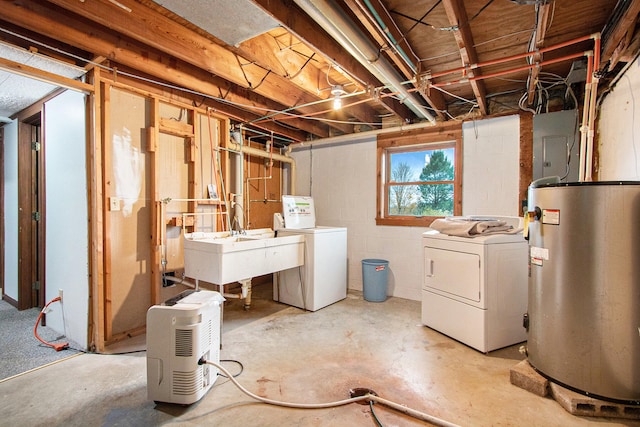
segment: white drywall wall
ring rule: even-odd
[[[599,133],[598,148],[599,152],[598,167],[598,181],[627,180],[640,180],[640,59],[636,59],[603,100],[599,114],[598,129]]]
[[[16,301],[18,300],[18,142],[17,121],[16,120],[4,126],[4,214],[3,218],[4,224],[4,241],[2,245],[4,260],[4,281],[3,286],[4,294]]]
[[[89,282],[88,255],[89,234],[86,156],[86,139],[84,95],[76,92],[67,91],[45,103],[43,126],[44,134],[44,150],[46,169],[45,183],[46,207],[45,219],[46,223],[46,296],[47,302],[58,296],[59,290],[63,290],[63,303],[51,305],[52,311],[47,317],[47,326],[86,348],[88,337]],[[61,312],[61,308],[64,313],[64,324]]]

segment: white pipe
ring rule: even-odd
[[[234,217],[237,222],[237,226],[241,229],[245,229],[245,222],[243,201],[244,189],[243,183],[244,169],[244,161],[242,151],[243,143],[242,126],[240,128],[235,136],[232,134],[232,139],[240,149],[238,150],[232,150],[233,154],[233,159],[235,166],[235,174],[233,182],[233,189],[232,204],[234,212]]]
[[[595,128],[594,130],[596,110],[596,99],[598,82],[598,78],[594,77],[591,84],[591,96],[589,106],[589,116],[587,136],[586,158],[585,173],[585,181],[592,181],[593,179],[592,175],[593,161],[593,147]]]
[[[413,97],[403,85],[401,79],[393,66],[380,54],[379,49],[374,46],[372,42],[367,39],[361,31],[356,28],[348,16],[331,0],[295,0],[296,4],[300,7],[316,22],[326,31],[359,62],[384,84],[391,87],[393,91],[401,94],[404,102],[414,113],[420,117],[428,119],[431,123],[435,123],[435,117]]]
[[[312,146],[314,147],[331,144],[338,144],[346,142],[360,142],[369,139],[378,135],[383,134],[406,131],[420,129],[429,127],[432,128],[434,124],[422,122],[408,125],[403,125],[395,127],[379,129],[375,130],[342,135],[299,143],[300,144],[291,144],[289,147],[290,150],[299,150],[306,149]]]
[[[587,160],[587,142],[589,130],[589,119],[590,103],[591,97],[596,95],[591,93],[592,87],[592,63],[593,59],[592,55],[587,55],[588,64],[587,65],[587,80],[585,83],[585,91],[583,103],[583,112],[582,123],[580,129],[581,134],[580,147],[579,181],[580,182],[584,182],[587,174],[586,170]]]
[[[271,155],[271,154],[260,149],[238,144],[232,142],[229,144],[229,148],[235,150],[240,151],[245,154],[249,154],[264,158],[268,158],[273,155],[273,160],[275,160],[286,163],[294,163],[294,159],[285,155],[275,153]]]

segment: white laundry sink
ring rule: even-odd
[[[299,235],[275,237],[272,229],[258,229],[248,231],[241,235],[232,235],[228,232],[216,233],[196,233],[186,234],[184,240],[184,260],[185,276],[219,285],[245,280],[250,278],[304,265],[304,235]]]

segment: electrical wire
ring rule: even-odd
[[[574,127],[573,128],[574,130],[572,138],[572,142],[568,148],[566,168],[565,173],[560,179],[561,181],[566,179],[570,172],[571,168],[570,169],[571,161],[571,155],[577,139],[576,135],[579,129],[579,116],[577,108],[575,111]]]
[[[270,405],[301,409],[316,409],[331,408],[364,401],[375,402],[379,403],[418,419],[426,421],[438,426],[449,427],[458,427],[457,425],[428,414],[420,412],[370,393],[337,401],[322,403],[300,403],[280,401],[259,396],[249,391],[240,384],[231,373],[218,363],[201,358],[198,362],[199,365],[208,364],[213,366],[222,371],[231,382],[242,392],[253,399]]]
[[[327,99],[319,100],[300,105],[283,110],[277,110],[264,107],[258,107],[254,105],[239,103],[188,88],[144,77],[131,73],[113,68],[62,50],[0,27],[1,31],[30,42],[53,50],[59,53],[110,72],[118,74],[134,79],[166,88],[176,90],[225,104],[252,111],[257,111],[273,113],[274,115],[283,114],[287,114],[296,118],[307,118],[286,112],[308,106],[312,106],[318,103],[327,102]],[[310,118],[310,119],[324,122],[340,124],[357,124],[382,126],[382,123],[371,124],[367,123],[334,120],[318,118]],[[270,118],[267,116],[242,123],[245,125],[249,125],[258,121]]]
[[[240,368],[240,371],[236,374],[231,376],[234,378],[239,376],[243,373],[244,369],[243,365],[240,361],[232,359],[222,359],[221,358],[220,363],[226,362],[230,362],[238,364]],[[218,375],[224,378],[229,378],[228,376],[224,374],[218,373]]]
[[[45,345],[54,349],[59,352],[60,351],[69,348],[69,342],[59,343],[51,343],[44,340],[38,335],[37,329],[40,323],[43,316],[50,305],[55,302],[62,301],[61,297],[56,297],[47,303],[44,307],[40,312],[33,330],[34,335],[39,341]]]
[[[372,416],[378,427],[383,427],[383,425],[375,413],[373,404],[374,405],[373,401],[369,401],[369,405]]]

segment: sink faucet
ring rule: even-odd
[[[231,226],[231,236],[242,235],[246,235],[246,231],[239,223],[237,219],[237,216],[234,216],[232,225]]]

